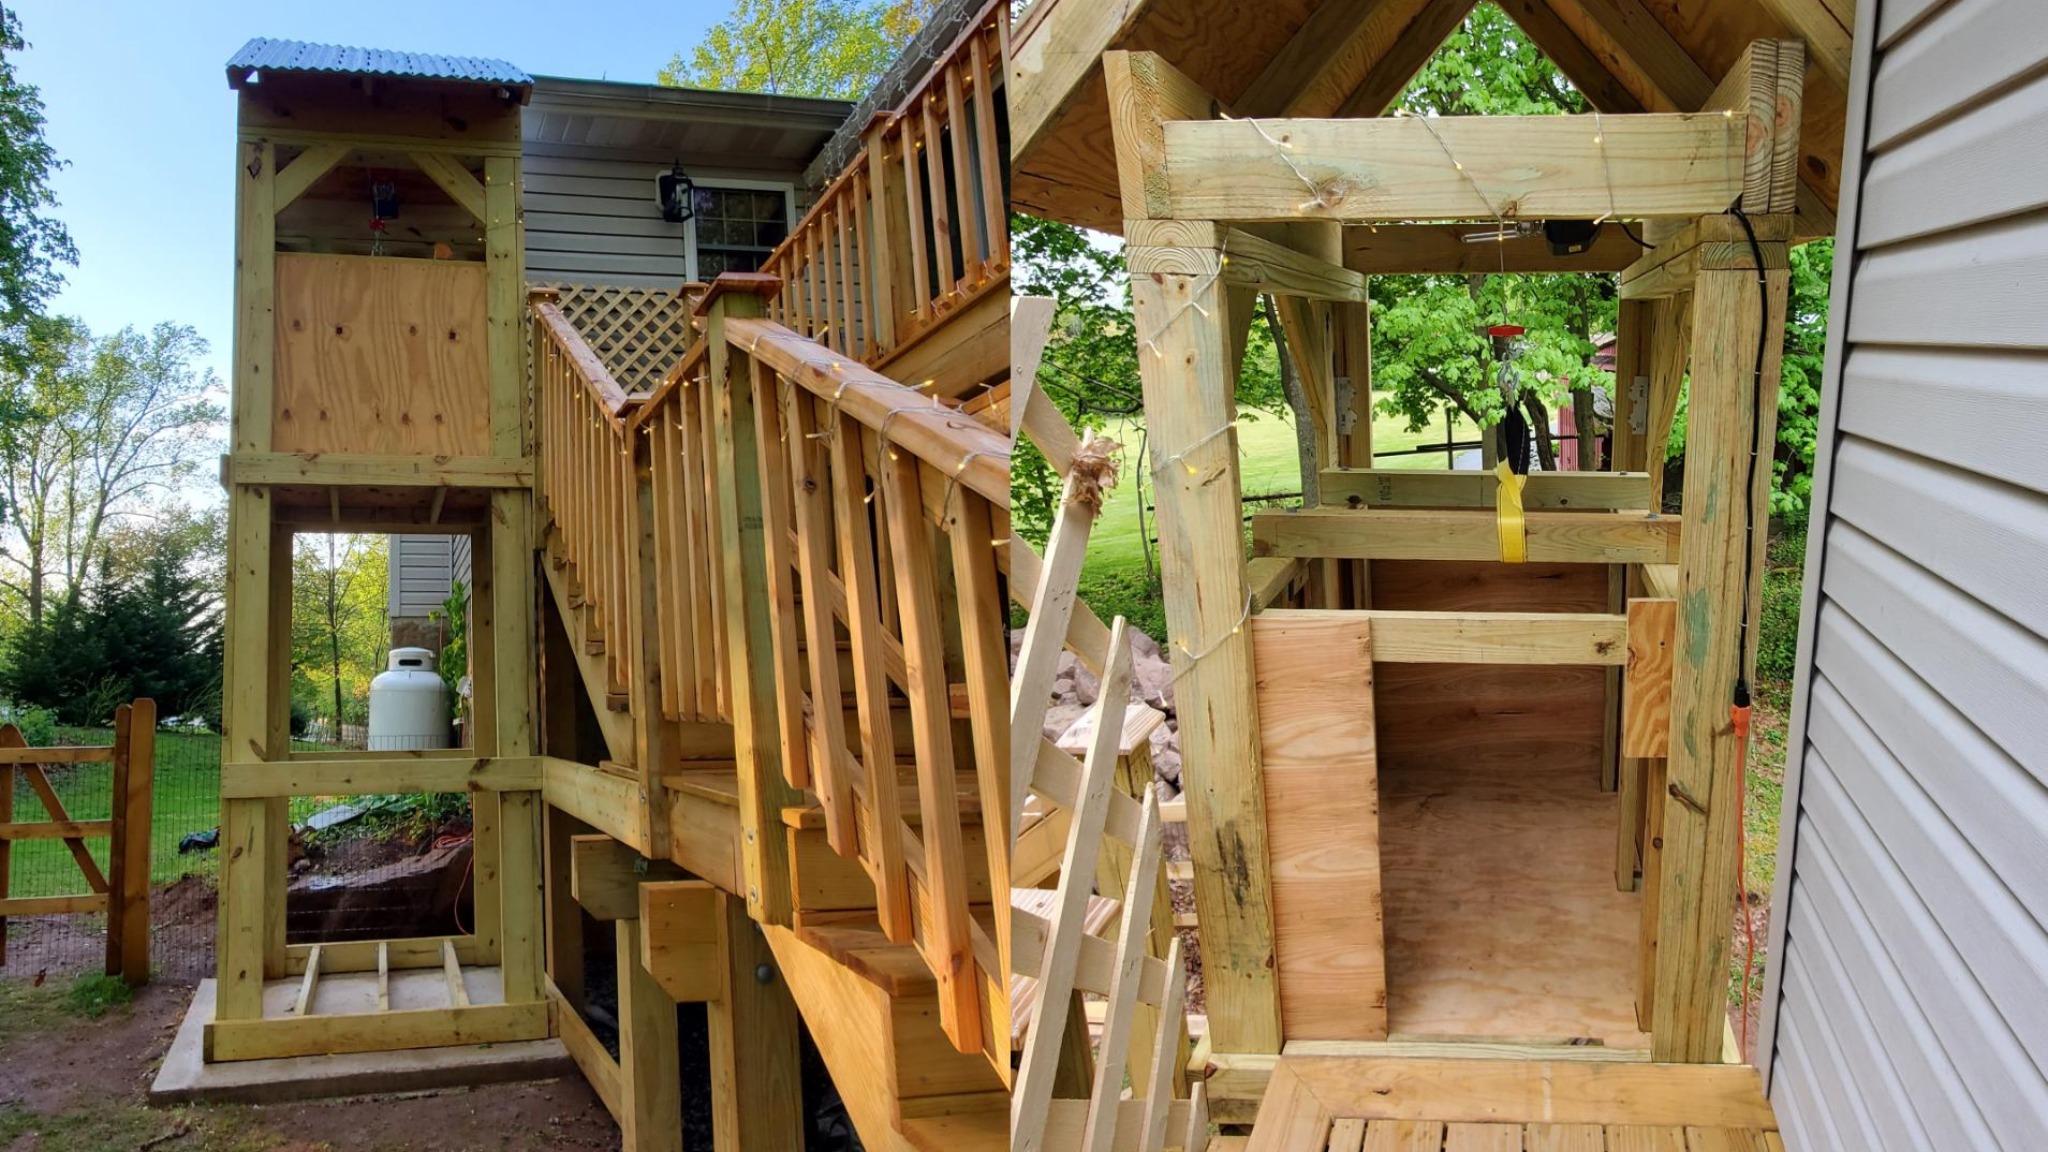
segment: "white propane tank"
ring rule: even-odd
[[[443,680],[434,667],[436,654],[425,648],[405,647],[391,650],[388,670],[375,677],[370,684],[367,748],[373,751],[403,751],[449,747],[450,722]]]

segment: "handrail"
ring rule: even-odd
[[[827,348],[877,367],[937,327],[950,315],[1008,282],[1009,258],[1003,156],[998,127],[1006,3],[990,0],[902,103],[869,126],[864,144],[761,267],[782,280],[782,289],[768,311],[773,319]]]
[[[795,900],[782,810],[811,791],[824,814],[828,844],[873,878],[877,921],[890,940],[916,947],[938,984],[941,1024],[961,1052],[983,1052],[1007,1076],[1007,919],[990,934],[975,917],[1008,887],[1009,722],[1003,586],[1009,560],[1009,440],[957,409],[761,315],[783,285],[759,274],[723,278],[698,305],[706,333],[644,397],[620,392],[549,304],[536,301],[533,326],[540,479],[557,586],[575,617],[571,639],[603,654],[606,704],[632,711],[635,730],[666,720],[730,723],[741,781],[744,873],[750,910],[764,922],[791,923]],[[959,790],[970,773],[984,828],[985,861],[971,861]],[[669,764],[636,765],[653,807]]]

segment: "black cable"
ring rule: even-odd
[[[1648,250],[1651,246],[1643,238],[1639,236],[1628,226],[1626,222],[1617,217],[1613,220],[1627,238],[1634,242],[1641,248]]]
[[[1750,689],[1746,676],[1750,609],[1750,590],[1754,579],[1756,516],[1754,494],[1760,455],[1754,427],[1749,445],[1750,455],[1744,492],[1745,522],[1744,553],[1744,575],[1741,592],[1734,703],[1737,708],[1747,708],[1751,704]],[[1759,295],[1759,329],[1752,385],[1752,418],[1755,425],[1762,425],[1761,406],[1764,388],[1764,368],[1769,336],[1769,291],[1761,249],[1752,225],[1737,203],[1730,210],[1743,228],[1755,262]]]

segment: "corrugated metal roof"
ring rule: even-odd
[[[265,71],[330,73],[344,75],[379,75],[498,84],[529,90],[533,79],[522,70],[502,60],[341,46],[255,37],[233,56],[227,66],[230,87],[240,88],[252,73]]]

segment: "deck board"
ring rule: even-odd
[[[1289,1056],[1278,1063],[1245,1152],[1765,1152],[1776,1147],[1776,1120],[1753,1069],[1745,1066],[1570,1061]]]

